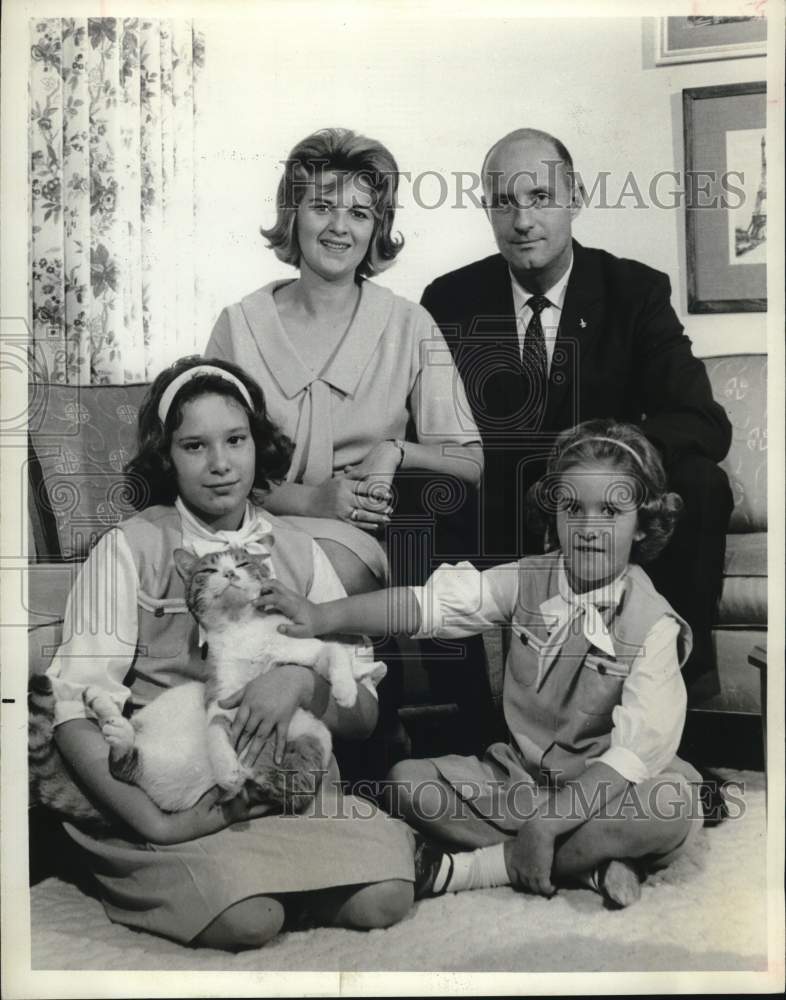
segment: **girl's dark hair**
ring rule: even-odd
[[[399,173],[395,158],[382,143],[344,128],[324,128],[306,137],[293,148],[285,162],[283,175],[279,183],[276,196],[277,218],[273,228],[260,230],[279,259],[296,267],[300,264],[301,255],[296,226],[297,210],[312,181],[322,172],[333,171],[358,178],[372,195],[375,226],[366,255],[356,270],[356,280],[372,276],[390,266],[404,245],[403,237],[392,233]]]
[[[242,406],[247,414],[251,433],[256,449],[256,467],[253,489],[263,495],[273,483],[283,481],[289,468],[293,447],[289,438],[282,434],[268,416],[263,392],[257,383],[239,367],[227,361],[194,355],[182,358],[160,373],[153,382],[141,406],[138,421],[138,452],[124,468],[129,504],[139,510],[158,504],[173,504],[178,494],[176,475],[170,456],[172,434],[181,425],[184,404],[207,393],[231,398]],[[186,381],[176,393],[163,425],[158,414],[159,403],[166,389],[175,378],[192,368],[208,364],[225,371],[236,377],[246,388],[253,404],[252,410],[238,388],[233,383],[217,374],[199,374]]]
[[[611,464],[627,479],[617,487],[618,502],[636,505],[638,516],[638,528],[645,536],[632,544],[631,557],[632,562],[645,563],[655,558],[668,543],[683,505],[680,495],[666,490],[666,476],[658,451],[637,427],[607,419],[597,419],[584,422],[561,433],[557,438],[548,459],[546,474],[528,490],[528,516],[535,527],[545,528],[545,551],[557,549],[556,514],[564,500],[563,474],[569,469],[580,465]]]

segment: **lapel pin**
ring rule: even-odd
[[[584,329],[588,326],[584,318],[580,318],[579,323],[581,328]]]

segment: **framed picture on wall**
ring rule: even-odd
[[[690,16],[686,17],[663,17],[659,19],[656,64],[661,65],[762,55],[766,54],[767,19],[763,17],[749,16],[728,17],[718,16]]]
[[[766,84],[761,81],[683,90],[688,313],[709,313],[766,311],[767,210],[766,205]]]

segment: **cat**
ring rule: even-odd
[[[206,791],[217,785],[227,800],[245,789],[251,801],[262,801],[283,812],[300,812],[307,806],[330,759],[332,747],[329,729],[310,713],[298,708],[290,724],[282,764],[272,762],[272,741],[252,772],[239,760],[228,735],[235,710],[223,710],[216,702],[241,689],[250,680],[286,662],[308,666],[330,681],[334,699],[340,706],[351,707],[357,699],[357,680],[377,670],[379,665],[338,643],[288,637],[278,633],[278,626],[289,619],[259,607],[263,581],[270,576],[269,555],[250,554],[246,549],[230,548],[198,558],[182,549],[174,551],[175,566],[185,582],[186,603],[207,639],[206,683],[192,681],[168,689],[128,720],[119,713],[116,705],[101,688],[87,687],[83,701],[98,721],[109,746],[109,768],[115,778],[140,786],[161,809],[172,813],[192,806]],[[37,732],[30,735],[31,786],[37,800],[57,810],[88,822],[97,822],[93,806],[86,812],[81,792],[71,801],[65,801],[63,783],[53,782],[52,762],[45,749],[46,735]],[[39,677],[30,712],[31,727],[47,726],[45,682]]]

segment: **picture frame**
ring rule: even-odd
[[[766,83],[762,81],[683,89],[687,282],[688,313],[767,312],[766,274]]]
[[[686,17],[660,17],[657,32],[656,65],[665,65],[734,58],[762,56],[766,55],[767,18],[757,16],[725,17],[690,16]]]

